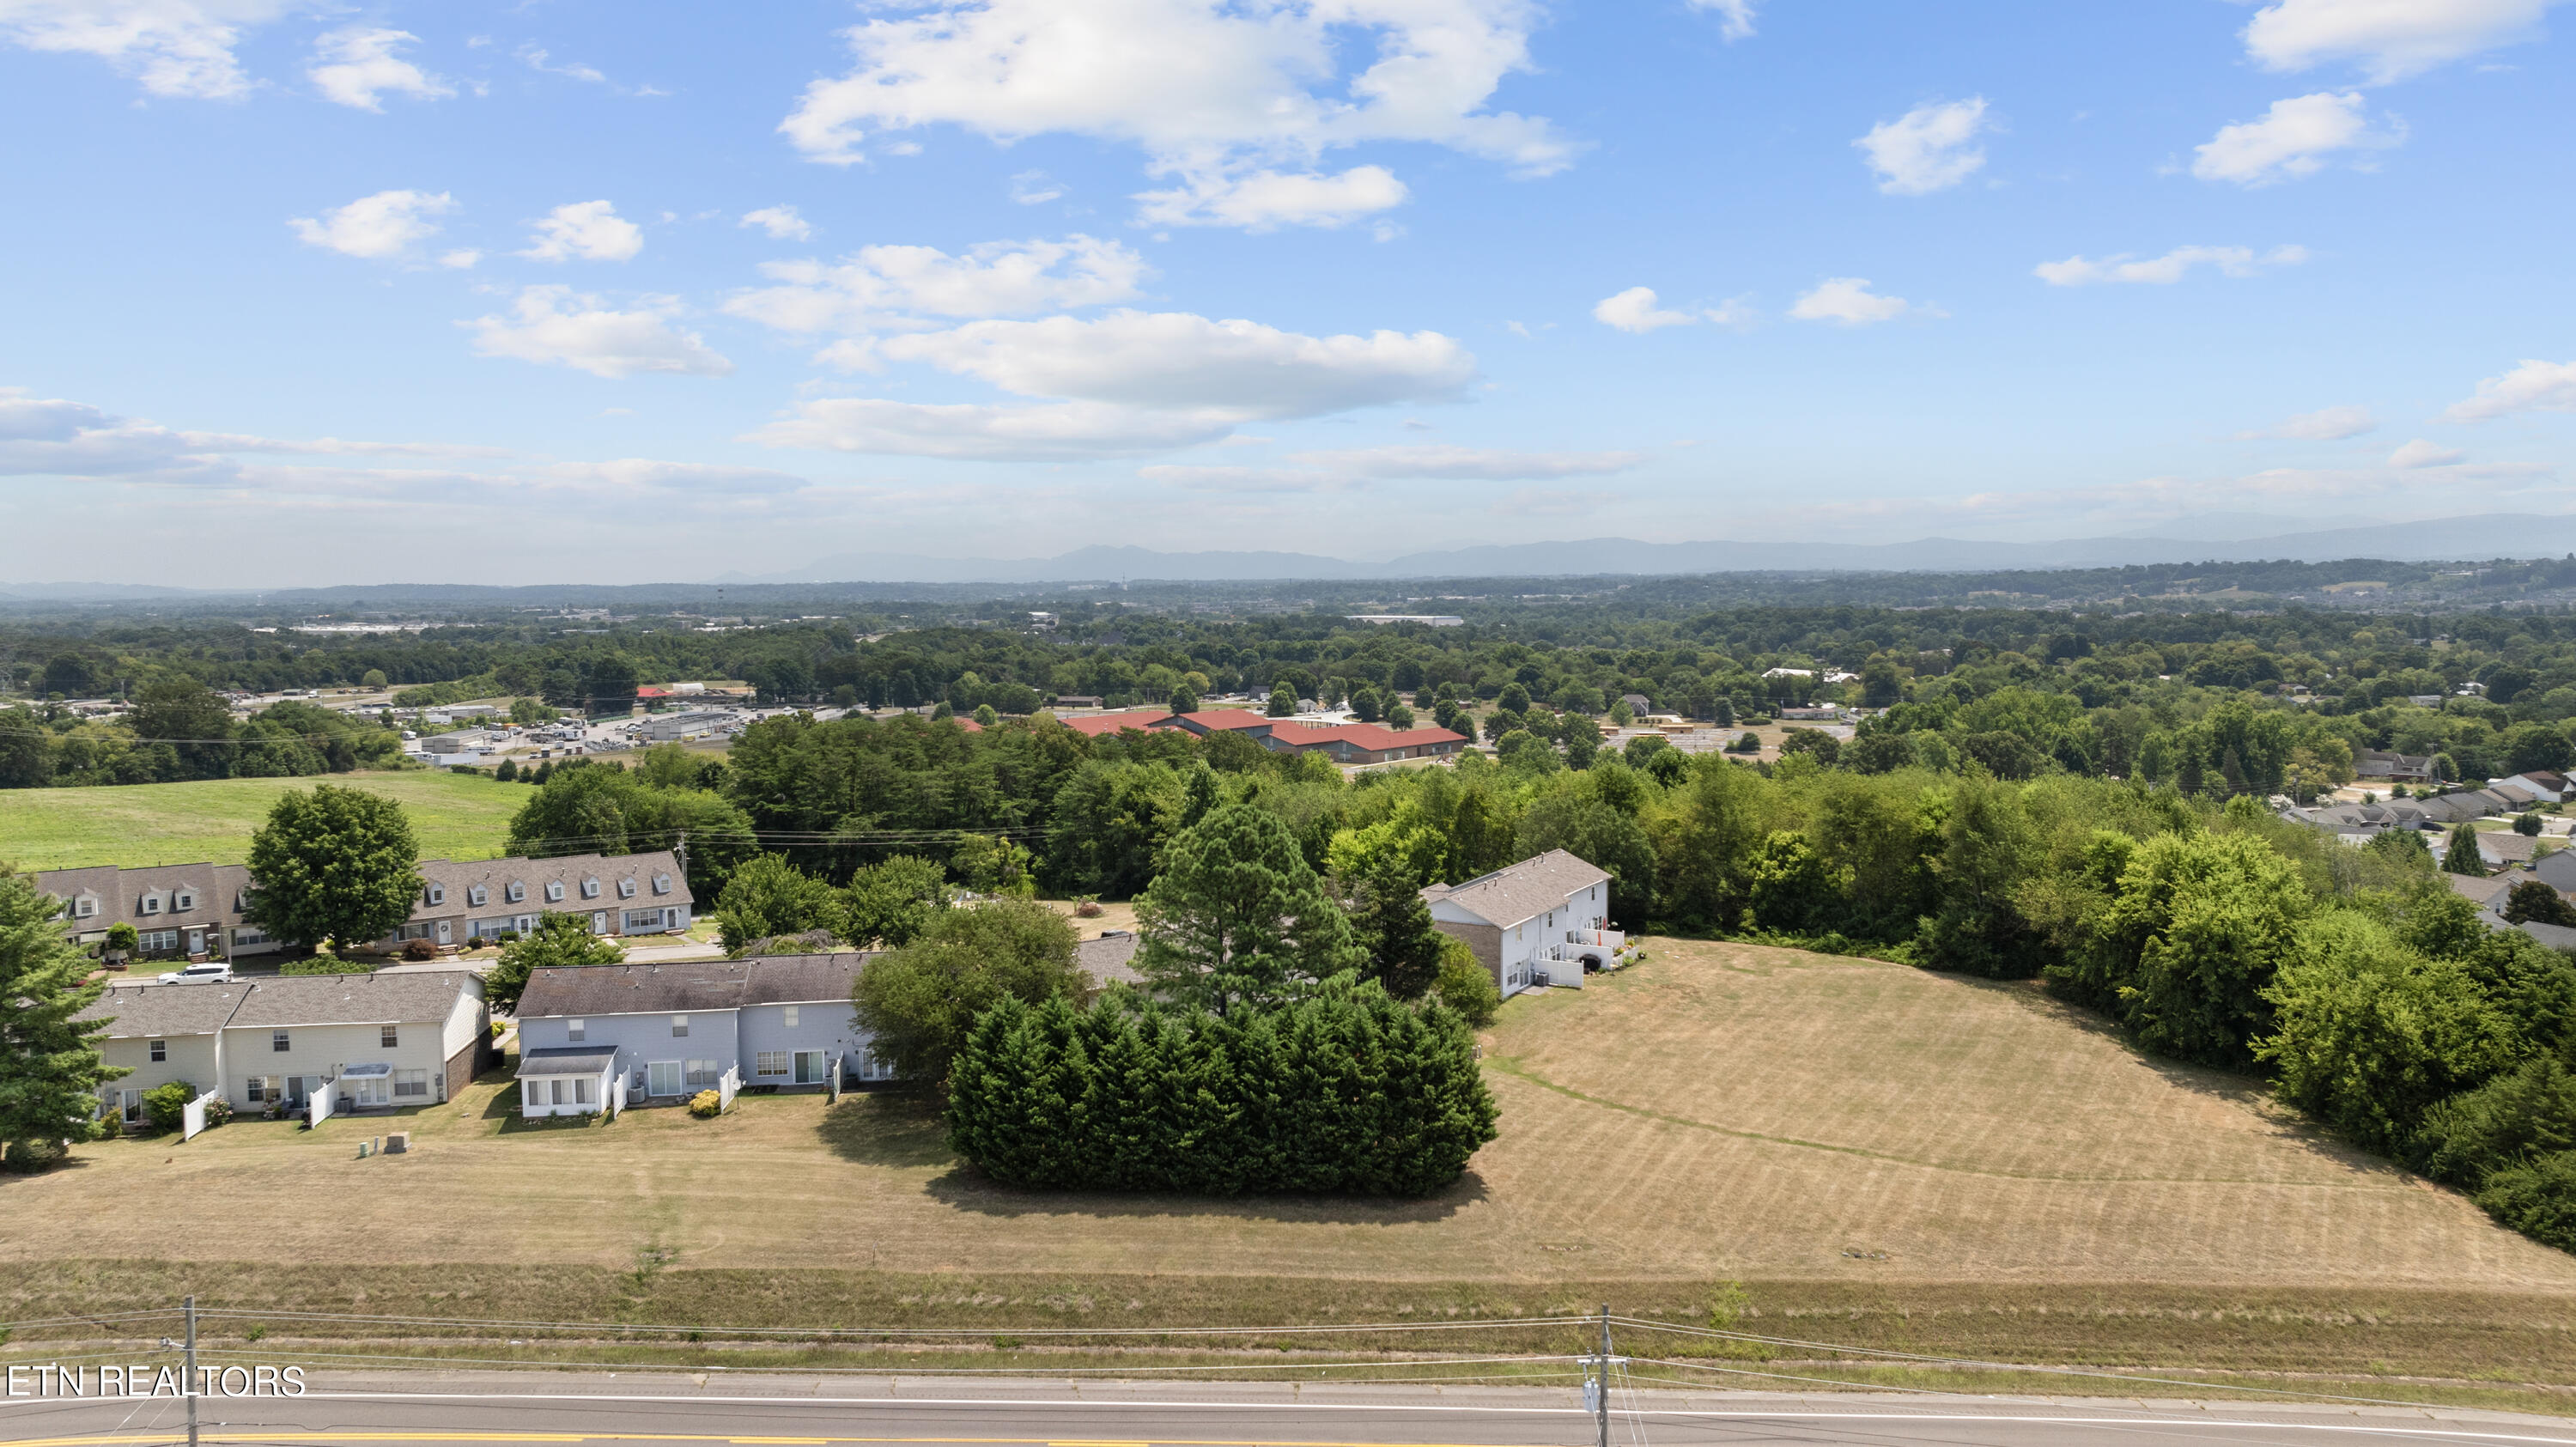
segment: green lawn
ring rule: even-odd
[[[282,778],[0,791],[0,860],[36,870],[112,863],[131,867],[190,862],[240,863],[246,859],[251,837],[276,799],[289,790],[310,787],[316,780]],[[405,807],[425,857],[478,858],[500,853],[511,817],[530,795],[527,786],[478,776],[406,771],[329,776],[324,781],[363,789],[395,800]]]

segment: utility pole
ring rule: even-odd
[[[184,1385],[189,1447],[199,1447],[197,1352],[197,1314],[195,1297],[191,1295],[184,1299],[185,1323],[184,1359],[186,1375]]]
[[[1606,1303],[1601,1307],[1600,1322],[1600,1350],[1597,1380],[1596,1413],[1598,1432],[1598,1447],[1610,1447],[1609,1403],[1610,1399],[1610,1372],[1612,1356],[1612,1343],[1608,1307]]]
[[[687,870],[687,830],[679,830],[676,836],[674,850],[677,864],[684,878]]]

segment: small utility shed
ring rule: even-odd
[[[1581,987],[1586,968],[1609,968],[1624,949],[1624,935],[1608,928],[1609,874],[1563,849],[1551,851],[1457,885],[1432,885],[1420,891],[1437,929],[1465,941],[1494,974],[1500,993],[1507,997],[1536,984]]]

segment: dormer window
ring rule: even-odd
[[[93,918],[98,913],[98,900],[91,896],[83,896],[76,900],[73,907],[75,918]]]
[[[195,908],[195,897],[193,892],[181,891],[174,894],[171,906],[172,912],[187,912]]]
[[[507,885],[505,890],[506,900],[514,903],[523,901],[525,896],[525,888],[522,882],[514,880]]]
[[[632,877],[619,881],[618,891],[620,898],[632,898],[636,892],[636,882]]]
[[[469,888],[469,904],[473,906],[482,906],[488,902],[488,888],[482,885],[474,885]]]
[[[593,876],[582,881],[581,894],[584,899],[594,899],[600,896],[601,888],[600,881]]]
[[[559,902],[565,898],[565,889],[561,881],[549,881],[545,888],[545,896],[548,902]]]
[[[426,896],[428,905],[443,905],[445,901],[445,893],[443,884],[432,883],[427,887]]]
[[[155,893],[143,897],[140,903],[140,913],[144,915],[156,915],[161,912],[162,904],[161,897]]]
[[[671,876],[664,874],[658,874],[654,876],[652,888],[655,895],[670,893],[672,883]]]

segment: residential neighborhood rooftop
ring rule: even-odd
[[[1560,848],[1457,885],[1431,885],[1420,891],[1426,903],[1444,900],[1492,924],[1506,928],[1563,906],[1570,895],[1611,878],[1605,871]]]

